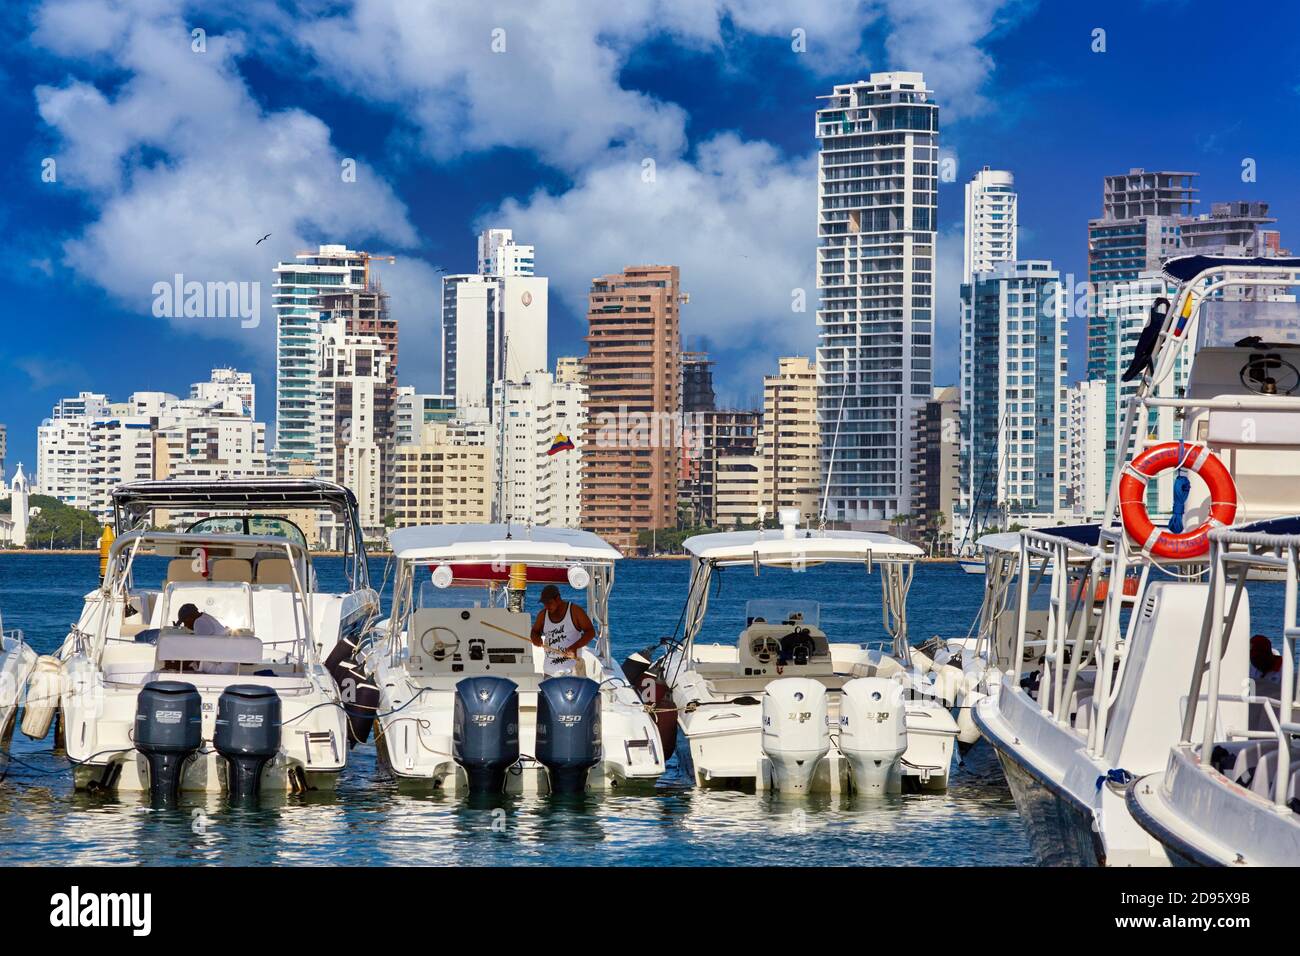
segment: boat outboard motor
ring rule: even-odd
[[[838,746],[849,766],[856,792],[868,795],[902,792],[901,759],[907,748],[906,708],[901,685],[895,680],[879,677],[854,678],[844,684],[841,692]]]
[[[456,684],[453,731],[453,755],[455,762],[466,771],[470,793],[500,793],[504,790],[506,773],[519,759],[519,706],[517,685],[508,679],[490,676],[463,678]]]
[[[787,793],[805,793],[810,790],[814,775],[830,748],[830,738],[827,723],[828,705],[826,687],[817,680],[796,677],[775,679],[766,686],[762,700],[762,749],[771,766],[770,777],[772,788]]]
[[[351,661],[345,661],[339,664],[337,682],[347,718],[349,733],[349,747],[366,742],[371,734],[380,702],[380,691],[377,684],[364,674],[359,664]]]
[[[572,676],[556,676],[541,682],[538,689],[536,757],[549,771],[551,793],[580,793],[585,791],[589,772],[602,758],[601,705],[599,686],[594,680]]]
[[[676,746],[678,722],[678,713],[671,700],[671,690],[662,673],[664,658],[652,664],[653,654],[663,641],[631,654],[622,664],[623,673],[630,686],[635,690],[642,703],[652,709],[652,716],[658,730],[664,760],[673,754]]]
[[[155,802],[174,803],[179,793],[185,763],[202,745],[202,698],[191,683],[165,680],[148,682],[138,695],[134,732],[134,746],[148,761],[150,796]]]
[[[275,690],[262,685],[230,685],[219,697],[212,745],[227,762],[227,790],[231,802],[240,802],[257,796],[260,791],[262,770],[279,753],[281,740],[281,701]]]

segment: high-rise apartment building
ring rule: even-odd
[[[488,420],[495,416],[490,404],[494,384],[501,379],[522,380],[527,373],[549,371],[548,348],[548,279],[534,276],[533,246],[515,245],[510,230],[487,230],[478,237],[479,273],[444,276],[442,282],[442,351],[441,392],[455,396],[457,407],[467,416]]]
[[[972,319],[973,355],[970,414],[963,416],[961,457],[964,517],[972,530],[954,529],[964,541],[989,525],[1005,526],[1016,519],[1024,523],[1054,516],[1062,509],[1066,481],[1065,380],[1066,371],[1064,294],[1058,273],[1047,260],[1023,260],[1000,264],[991,271],[977,274],[969,290]]]
[[[1281,248],[1279,231],[1265,227],[1276,224],[1277,219],[1268,215],[1269,203],[1261,201],[1212,202],[1210,214],[1181,218],[1179,223],[1182,251],[1186,254],[1203,254],[1239,257],[1287,255],[1287,251]]]
[[[690,421],[692,437],[687,453],[692,456],[693,466],[679,486],[680,499],[689,510],[694,524],[701,526],[721,526],[718,511],[719,493],[718,478],[721,458],[732,456],[752,456],[756,455],[758,435],[761,423],[761,412],[756,410],[715,409],[694,413]],[[755,484],[755,506],[761,489]]]
[[[396,527],[430,524],[484,523],[491,520],[494,454],[489,435],[481,424],[433,421],[421,426],[415,442],[398,445],[393,452],[392,519]]]
[[[277,323],[276,438],[272,459],[278,472],[287,473],[290,460],[313,463],[320,472],[328,465],[318,457],[322,446],[321,431],[327,421],[320,408],[322,348],[321,327],[324,320],[322,298],[324,294],[367,290],[369,283],[369,254],[352,250],[341,244],[322,244],[316,252],[299,253],[293,261],[280,262],[275,268],[273,303]]]
[[[535,272],[535,246],[515,243],[512,229],[487,229],[478,235],[478,274],[497,276],[533,276]]]
[[[85,392],[59,402],[38,429],[38,491],[93,514],[104,524],[112,521],[111,491],[124,482],[168,477],[211,480],[223,477],[260,477],[268,474],[264,424],[253,420],[254,395],[250,375],[229,369],[214,369],[208,382],[194,384],[187,399],[160,392],[136,392],[124,402],[110,402],[105,395]],[[171,521],[180,521],[191,516],[171,514]]]
[[[975,277],[994,268],[1002,262],[1015,261],[1017,254],[1018,199],[1014,189],[1014,178],[1011,172],[985,166],[965,185],[963,278],[960,298],[959,359],[959,404],[967,415],[973,407],[972,376],[974,343],[970,291]],[[913,510],[919,514],[928,510],[919,508]]]
[[[913,516],[922,540],[933,553],[945,553],[950,550],[957,506],[960,499],[960,413],[959,388],[952,386],[935,388],[932,398],[919,410],[916,426],[916,458],[917,492]]]
[[[555,378],[556,383],[585,383],[583,361],[580,356],[563,356],[556,359]]]
[[[819,142],[817,279],[819,344],[816,357],[823,480],[827,486],[828,518],[849,521],[882,521],[911,510],[913,425],[916,409],[931,396],[934,321],[934,263],[937,220],[938,108],[920,72],[873,73],[868,80],[835,86],[815,116]]]
[[[586,390],[581,383],[557,383],[549,372],[533,372],[521,382],[497,382],[494,398],[495,406],[506,410],[496,421],[496,449],[501,458],[498,464],[498,518],[512,522],[554,527],[579,527],[581,522],[581,469]]]
[[[713,361],[709,358],[708,353],[699,351],[688,351],[681,354],[682,380],[682,410],[684,414],[712,411],[716,405],[712,374]]]
[[[757,451],[761,474],[761,504],[767,517],[775,518],[782,509],[798,509],[802,523],[816,521],[820,513],[821,499],[821,436],[817,416],[817,370],[806,357],[781,357],[777,374],[764,377],[764,395],[763,416]]]
[[[1017,256],[1018,197],[1014,187],[1014,175],[1009,171],[992,169],[986,165],[965,185],[963,283],[969,284],[977,273],[991,270],[997,263],[1016,260]]]
[[[620,273],[594,278],[589,296],[586,372],[587,410],[582,473],[582,525],[627,552],[635,548],[639,532],[676,527],[677,484],[682,430],[681,403],[681,333],[680,308],[683,301],[678,266],[628,266]]]
[[[413,386],[398,386],[395,404],[394,445],[411,444],[417,441],[422,425],[433,422],[448,422],[455,418],[455,402],[453,396],[435,393],[417,393]]]
[[[1072,516],[1079,521],[1097,520],[1103,516],[1110,475],[1106,470],[1106,382],[1101,379],[1081,381],[1067,390],[1068,494]]]

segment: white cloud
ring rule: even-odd
[[[171,320],[200,335],[233,338],[263,357],[273,331],[271,270],[276,261],[323,241],[366,242],[409,248],[418,239],[403,204],[369,166],[358,162],[355,182],[345,182],[339,153],[324,122],[301,110],[264,111],[252,98],[236,67],[243,47],[241,37],[208,36],[206,53],[192,52],[189,29],[179,15],[156,4],[153,17],[136,17],[96,49],[126,80],[106,93],[92,82],[73,78],[60,87],[41,86],[35,91],[41,117],[61,138],[57,158],[60,186],[88,192],[99,215],[63,247],[66,264],[141,313],[151,314],[154,284],[182,273],[186,280],[260,282],[261,326],[251,334],[236,320],[180,318]],[[64,6],[84,14],[80,0],[45,5],[35,40],[72,18]],[[85,49],[91,38],[62,36],[56,49]],[[399,304],[398,308],[427,309],[431,300]],[[267,232],[273,238],[256,245]]]
[[[584,313],[590,281],[598,270],[617,271],[627,264],[674,264],[682,267],[682,287],[692,298],[683,311],[683,334],[689,339],[704,335],[719,347],[763,350],[768,355],[809,352],[815,343],[816,293],[814,283],[816,176],[812,158],[787,159],[768,143],[743,141],[729,133],[700,144],[695,161],[672,161],[656,165],[653,182],[644,182],[641,164],[628,160],[600,167],[584,175],[570,191],[558,196],[539,191],[522,203],[508,201],[478,222],[513,228],[517,237],[536,245],[538,272],[551,278],[554,292],[579,314]],[[807,312],[791,312],[792,292],[801,288],[806,292]]]
[[[959,115],[983,107],[978,91],[992,70],[992,60],[975,45],[992,30],[999,10],[1012,0],[879,0],[857,3],[800,0],[779,5],[763,0],[623,0],[617,3],[574,4],[565,0],[546,0],[510,7],[458,2],[413,5],[399,0],[360,0],[336,16],[304,23],[294,36],[316,57],[319,72],[356,95],[397,108],[401,117],[418,128],[424,150],[438,160],[501,146],[535,151],[544,162],[571,172],[609,161],[612,149],[664,159],[681,155],[687,145],[685,112],[678,106],[621,86],[620,71],[637,45],[653,35],[666,34],[683,46],[725,53],[723,20],[742,32],[790,40],[794,28],[806,31],[807,53],[793,55],[810,72],[844,81],[859,78],[874,69],[922,69],[944,107]],[[888,63],[869,64],[861,51],[869,38],[883,39]],[[505,50],[493,52],[495,30],[496,38]]]

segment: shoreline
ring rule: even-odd
[[[61,555],[99,555],[98,549],[12,549],[0,548],[0,557],[12,555],[18,556]],[[684,554],[663,554],[641,557],[625,555],[624,560],[633,560],[676,561],[689,559],[689,555]],[[916,559],[918,564],[954,564],[960,560],[955,556],[924,556]],[[342,557],[343,553],[338,551],[313,551],[311,557]],[[392,552],[384,551],[367,551],[368,558],[391,558]]]

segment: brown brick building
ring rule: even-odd
[[[681,387],[680,278],[677,266],[627,266],[622,273],[594,278],[589,296],[587,354],[583,361],[588,391],[582,477],[582,525],[627,553],[635,553],[639,531],[676,527],[677,484],[681,446]]]

